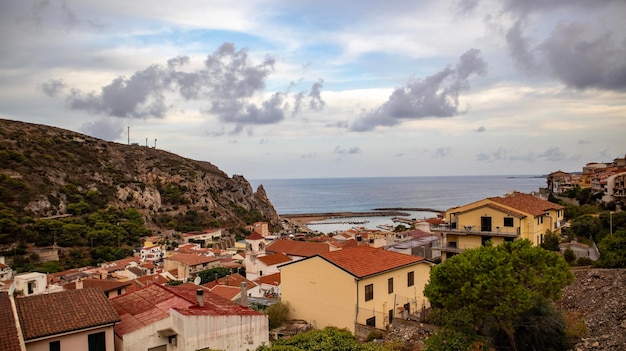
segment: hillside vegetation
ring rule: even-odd
[[[0,245],[15,252],[15,243],[34,243],[40,246],[50,245],[53,241],[62,246],[109,246],[134,245],[139,242],[139,237],[167,230],[183,232],[212,228],[239,228],[257,221],[266,221],[273,225],[278,224],[279,218],[261,186],[255,191],[243,176],[237,175],[230,177],[211,163],[184,158],[168,152],[150,147],[109,142],[59,128],[0,119]]]

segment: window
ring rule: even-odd
[[[407,286],[413,286],[414,284],[414,272],[412,271],[407,273]]]
[[[98,332],[100,333],[89,334],[88,337],[88,351],[106,351],[106,345],[105,332]]]
[[[374,297],[373,284],[370,284],[365,286],[365,301],[369,301],[373,299]]]
[[[511,217],[505,217],[504,219],[503,226],[506,227],[513,227],[514,225],[514,219]]]
[[[393,278],[388,278],[388,293],[393,293],[394,289],[393,282]]]
[[[49,351],[60,351],[60,342],[58,339],[57,341],[53,341],[49,343]]]
[[[369,326],[375,327],[376,325],[376,319],[375,317],[371,317],[366,320],[366,325]]]

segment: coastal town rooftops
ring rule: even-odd
[[[120,317],[103,293],[101,289],[88,288],[84,289],[71,290],[47,294],[34,295],[21,298],[15,300],[20,322],[25,340],[48,336],[116,323],[120,321]]]
[[[306,260],[318,257],[336,266],[357,278],[363,278],[423,262],[426,262],[423,257],[409,255],[387,251],[383,249],[366,246],[361,246],[353,248],[349,248],[317,255],[306,259]],[[289,264],[295,264],[305,261],[301,260]]]
[[[328,243],[298,241],[292,240],[278,239],[268,245],[265,250],[266,252],[281,253],[291,256],[308,257],[323,253],[330,252],[330,247]]]
[[[164,259],[169,260],[180,262],[186,265],[191,266],[208,263],[221,260],[219,258],[213,257],[208,257],[203,255],[191,254],[175,254]]]

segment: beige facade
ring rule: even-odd
[[[381,329],[385,329],[394,318],[404,317],[429,305],[423,294],[423,289],[429,277],[431,264],[418,258],[410,263],[364,276],[360,276],[339,265],[331,259],[319,255],[279,267],[281,276],[282,301],[289,303],[293,318],[305,320],[317,328],[332,326],[348,329],[354,333],[356,324],[368,325]],[[386,255],[412,256],[376,249],[369,249],[384,251]],[[354,257],[358,260],[358,254]]]
[[[26,351],[47,351],[51,350],[51,344],[57,342],[60,346],[60,350],[89,350],[89,340],[95,336],[101,340],[103,339],[106,350],[115,350],[113,325],[108,325],[110,326],[96,328],[77,332],[61,336],[55,336],[48,338],[44,338],[26,341]]]
[[[441,244],[438,248],[442,253],[442,260],[467,249],[479,247],[490,241],[496,245],[506,241],[526,239],[537,245],[541,245],[544,236],[548,230],[560,235],[564,220],[564,208],[557,204],[537,198],[532,195],[519,193],[513,193],[501,198],[488,198],[466,205],[449,209],[445,215],[448,225],[433,228],[433,232],[440,236]]]

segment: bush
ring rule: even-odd
[[[567,248],[563,253],[563,256],[564,258],[570,265],[573,264],[576,259],[576,256],[574,252],[571,248]]]
[[[593,264],[593,261],[588,257],[579,257],[576,262],[576,265],[579,266],[589,266]]]
[[[290,312],[289,303],[277,302],[267,308],[266,312],[268,316],[269,322],[269,328],[271,329],[276,328],[280,326],[289,319]]]

